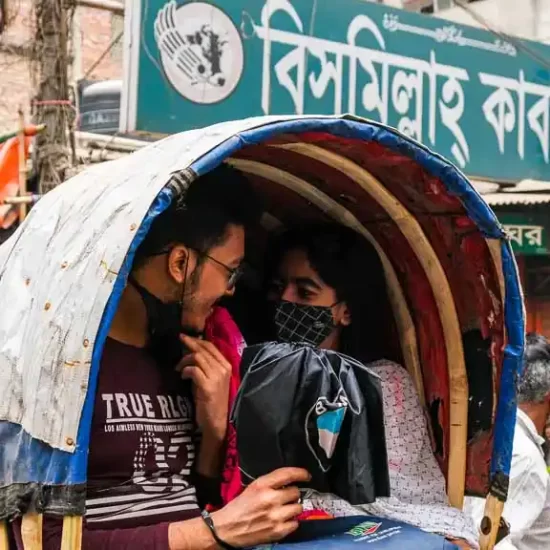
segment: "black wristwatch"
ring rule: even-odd
[[[211,516],[208,511],[204,510],[201,513],[202,518],[209,529],[215,541],[219,546],[225,550],[240,550],[235,547],[227,543],[218,537],[213,520]]]

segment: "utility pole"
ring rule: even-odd
[[[64,180],[66,171],[69,166],[69,127],[74,117],[74,107],[69,95],[68,73],[69,55],[69,29],[71,29],[75,6],[75,0],[34,0],[35,24],[34,62],[36,66],[34,73],[36,77],[36,95],[32,105],[35,124],[46,124],[46,129],[36,140],[36,167],[39,178],[40,193],[45,193],[54,188]]]

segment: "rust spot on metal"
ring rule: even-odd
[[[74,367],[81,364],[81,362],[79,361],[65,361],[64,364],[65,366],[70,367]]]
[[[25,281],[25,285],[28,286],[30,285],[31,281],[30,277],[29,279],[28,277]]]
[[[46,302],[45,306],[44,307],[45,311],[47,311],[51,308],[51,304],[50,302]]]
[[[131,232],[132,231],[135,231],[137,229],[137,225],[134,223],[132,223],[130,227]]]
[[[74,446],[74,441],[71,437],[67,437],[66,440],[66,444],[69,446]]]
[[[90,343],[88,339],[86,339],[83,341],[83,345],[85,348],[89,347],[89,345]]]
[[[61,268],[64,269],[68,267],[68,262],[66,261],[61,264]]]

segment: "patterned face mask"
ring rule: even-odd
[[[276,307],[274,319],[277,337],[278,341],[290,343],[306,343],[318,347],[331,333],[335,327],[332,311],[332,306],[316,306],[299,304],[286,301],[280,301]]]

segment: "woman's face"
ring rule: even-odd
[[[347,305],[343,302],[339,301],[335,289],[326,284],[310,264],[306,251],[299,249],[288,250],[284,256],[270,285],[268,295],[269,301],[284,301],[303,305],[327,307],[331,308],[335,328],[333,332],[320,346],[321,348],[338,349],[339,334],[342,327],[347,326],[352,322]]]
[[[285,254],[270,285],[268,297],[271,300],[281,300],[305,305],[330,306],[338,302],[335,289],[325,284],[312,267],[305,251],[298,249],[289,251]]]

